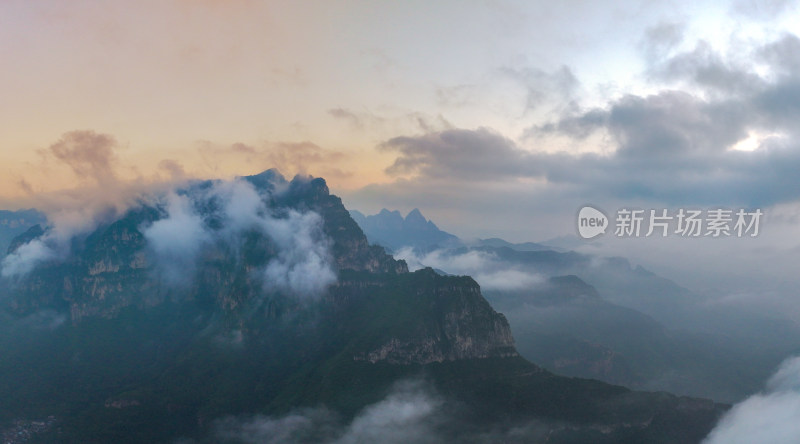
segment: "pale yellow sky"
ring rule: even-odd
[[[525,108],[525,85],[501,71],[507,67],[524,71],[531,60],[544,60],[543,70],[572,61],[572,56],[554,56],[542,43],[580,49],[572,35],[553,32],[554,25],[538,19],[538,12],[562,19],[568,9],[522,2],[416,2],[200,1],[10,1],[0,5],[0,56],[5,67],[0,72],[0,193],[5,199],[81,184],[81,180],[48,154],[49,147],[70,131],[89,130],[116,138],[115,161],[121,178],[152,177],[165,174],[157,167],[164,158],[178,162],[188,174],[201,177],[245,174],[275,166],[326,176],[335,188],[353,189],[370,183],[391,180],[382,172],[393,160],[391,155],[374,148],[388,138],[453,126],[470,127],[488,126],[513,136],[523,129],[530,117]],[[272,165],[271,147],[306,142],[315,144],[322,156],[302,158],[304,165]],[[255,148],[256,153],[225,154],[223,149],[239,142]],[[607,25],[596,25],[597,32],[608,33]]]
[[[166,180],[180,170],[190,177],[230,177],[277,167],[289,175],[300,172],[326,177],[334,190],[351,191],[366,185],[394,181],[384,171],[398,155],[375,147],[396,136],[418,135],[448,128],[490,128],[532,151],[607,152],[610,148],[600,135],[577,144],[557,139],[525,139],[524,129],[573,107],[602,106],[616,96],[655,90],[648,81],[642,39],[647,30],[661,23],[683,22],[686,46],[701,38],[722,47],[729,35],[752,39],[766,28],[778,33],[793,15],[784,14],[767,26],[756,20],[744,21],[730,13],[739,2],[688,2],[678,9],[668,2],[566,2],[498,0],[377,2],[365,1],[146,0],[134,2],[118,0],[5,0],[0,8],[0,204],[21,206],[30,194],[93,184],[91,179],[80,178],[66,161],[54,157],[51,147],[72,131],[91,131],[114,138],[109,161],[118,180]]]

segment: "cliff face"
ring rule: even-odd
[[[154,208],[140,208],[130,212],[118,220],[101,225],[86,238],[72,240],[72,253],[65,260],[42,263],[26,275],[14,279],[6,286],[9,292],[11,309],[22,315],[45,309],[68,310],[75,323],[85,316],[97,316],[110,317],[126,306],[151,306],[163,301],[164,295],[153,278],[152,267],[147,258],[145,240],[140,230],[141,225],[154,220],[159,216]],[[9,253],[25,243],[45,235],[45,231],[35,227],[13,241]]]
[[[355,361],[382,362],[397,364],[420,364],[478,358],[517,356],[509,326],[504,316],[494,311],[482,296],[476,282],[468,277],[439,276],[429,268],[414,273],[385,277],[382,282],[371,285],[358,285],[365,281],[352,277],[343,277],[339,286],[333,291],[334,297],[351,298],[343,306],[351,318],[364,319],[370,316],[375,320],[363,326],[362,333],[367,340],[358,344],[352,355]]]

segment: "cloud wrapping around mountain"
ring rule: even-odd
[[[55,258],[57,253],[53,247],[49,245],[46,239],[35,239],[20,246],[14,251],[5,257],[0,264],[0,274],[3,277],[13,277],[27,274],[38,264]]]
[[[197,255],[200,251],[212,238],[210,231],[205,227],[203,219],[194,209],[191,200],[186,196],[170,192],[166,198],[167,203],[166,208],[167,217],[156,221],[149,226],[141,230],[154,254],[156,267],[161,277],[171,284],[188,284],[193,277]]]
[[[280,247],[276,258],[269,262],[264,272],[266,284],[281,289],[289,290],[300,295],[312,295],[318,293],[337,280],[330,264],[330,242],[322,236],[322,218],[314,212],[300,213],[291,210],[286,219],[266,219],[263,226],[266,232]]]
[[[313,211],[301,212],[290,210],[278,217],[269,210],[256,190],[250,183],[240,180],[235,181],[218,183],[210,192],[225,203],[223,211],[223,230],[235,235],[245,230],[256,229],[269,237],[277,246],[276,257],[270,260],[263,273],[264,282],[267,287],[290,292],[298,295],[309,296],[317,294],[337,280],[331,264],[330,241],[322,231],[323,219]]]
[[[761,443],[784,444],[796,443],[800,433],[800,423],[797,419],[800,415],[800,356],[785,361],[769,381],[764,392],[755,395],[735,405],[720,421],[703,444],[740,444]]]
[[[163,217],[139,228],[146,240],[149,254],[157,274],[167,285],[184,286],[190,284],[195,276],[197,263],[204,249],[218,242],[232,248],[238,248],[246,231],[254,230],[270,239],[275,247],[274,255],[261,271],[257,272],[266,289],[286,292],[303,297],[317,295],[336,280],[331,255],[331,242],[323,232],[323,221],[320,215],[312,211],[300,212],[290,209],[276,213],[266,205],[269,196],[261,196],[253,185],[243,180],[213,182],[208,188],[190,188],[182,191],[170,190],[159,197],[148,197],[163,213]],[[65,260],[71,253],[71,243],[75,237],[92,231],[101,223],[115,220],[121,212],[116,207],[102,211],[91,207],[59,211],[51,214],[49,228],[44,234],[19,247],[0,262],[0,274],[4,277],[17,277],[26,275],[43,262]]]
[[[118,213],[116,208],[101,205],[95,206],[90,206],[66,208],[51,212],[48,216],[48,227],[44,234],[20,246],[14,251],[7,255],[0,263],[0,277],[19,277],[27,274],[40,264],[50,261],[62,261],[70,254],[70,243],[73,237],[86,233],[94,229],[102,220],[106,220]]]
[[[161,275],[171,284],[184,284],[191,281],[197,260],[205,245],[216,242],[222,242],[228,246],[238,246],[245,231],[254,230],[268,237],[276,246],[275,257],[269,261],[260,273],[265,288],[283,291],[302,296],[312,296],[318,294],[335,281],[336,277],[331,264],[330,241],[322,232],[322,218],[313,211],[301,212],[290,210],[278,216],[266,206],[264,199],[251,184],[242,180],[215,182],[209,189],[183,194],[169,193],[166,198],[165,217],[142,229]],[[197,207],[212,208],[211,214],[202,215]],[[208,222],[213,219],[218,220],[219,228],[213,229]]]

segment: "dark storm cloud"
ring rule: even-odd
[[[384,143],[381,149],[395,151],[400,155],[386,171],[394,175],[410,175],[422,180],[434,181],[445,178],[467,181],[506,181],[524,178],[544,178],[551,184],[568,185],[589,195],[598,193],[621,198],[635,197],[677,204],[766,205],[797,199],[800,179],[795,172],[800,166],[800,151],[790,138],[766,140],[760,150],[748,152],[729,149],[736,143],[747,138],[748,131],[784,128],[783,118],[771,118],[760,108],[788,106],[764,93],[747,103],[736,100],[706,100],[686,92],[666,91],[651,97],[625,96],[604,109],[596,109],[535,130],[541,132],[555,132],[581,138],[601,129],[610,134],[616,145],[616,151],[608,155],[553,153],[523,150],[513,141],[487,129],[470,130],[454,129],[413,137],[398,137]]]

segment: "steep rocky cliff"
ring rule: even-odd
[[[323,229],[338,280],[321,294],[334,305],[341,318],[348,319],[362,312],[370,328],[356,333],[369,340],[352,351],[354,359],[372,362],[384,361],[401,364],[438,362],[457,359],[516,356],[510,331],[505,318],[493,310],[481,295],[478,285],[470,278],[442,277],[427,269],[410,275],[405,263],[394,259],[377,246],[371,246],[338,197],[331,195],[323,179],[296,178],[289,183],[273,170],[243,179],[253,185],[274,213],[286,211],[313,212],[321,216]],[[11,308],[22,315],[44,309],[67,310],[74,324],[87,317],[113,318],[125,307],[151,308],[170,300],[197,301],[209,304],[225,312],[237,314],[251,313],[257,303],[267,317],[277,317],[298,304],[298,300],[266,288],[255,271],[264,267],[280,248],[268,235],[252,231],[241,234],[241,248],[232,248],[226,243],[210,242],[203,248],[195,265],[182,270],[192,279],[180,285],[171,285],[159,276],[158,263],[154,258],[143,230],[168,216],[160,206],[142,204],[116,219],[102,224],[88,236],[73,241],[71,254],[65,259],[44,263],[11,284]],[[17,239],[10,252],[46,234],[38,226]],[[190,186],[186,192],[190,194],[211,186],[207,181]],[[199,213],[214,223],[212,209],[204,208]]]
[[[362,341],[354,350],[354,359],[374,363],[382,361],[394,364],[420,364],[478,358],[517,356],[508,323],[503,315],[495,312],[482,296],[476,282],[468,277],[440,276],[430,269],[423,269],[414,273],[392,276],[379,276],[373,279],[357,274],[341,276],[340,283],[332,292],[332,297],[344,302],[340,304],[350,318],[369,319],[368,323],[360,325]]]

